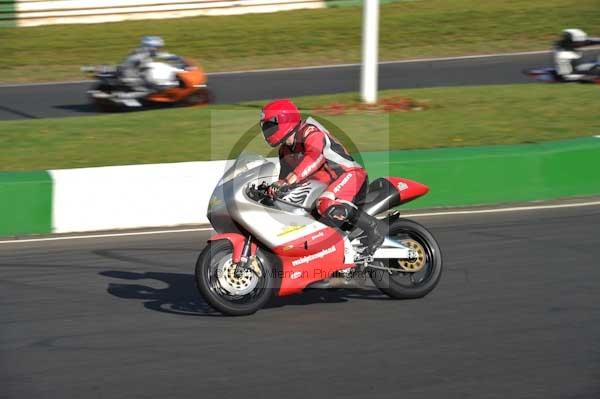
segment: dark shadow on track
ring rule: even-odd
[[[192,274],[155,272],[135,272],[112,270],[99,272],[101,276],[126,280],[143,280],[150,279],[166,284],[167,288],[155,288],[147,285],[137,284],[109,283],[107,292],[116,297],[124,299],[134,299],[143,301],[143,306],[147,309],[165,313],[190,316],[222,316],[213,309],[200,297]],[[303,294],[274,298],[265,308],[278,308],[291,305],[307,305],[325,303],[337,303],[346,302],[350,299],[365,299],[388,300],[377,290],[318,290],[306,290]]]
[[[82,104],[77,104],[57,105],[53,106],[54,109],[58,109],[72,113],[74,114],[70,116],[77,116],[76,114],[96,115],[111,114],[121,114],[141,112],[167,109],[184,108],[189,106],[182,104],[148,104],[135,108],[128,108],[126,107],[104,110],[100,108],[92,103],[86,103]],[[34,118],[35,117],[24,114],[22,116]],[[9,110],[12,112],[17,112],[13,110]],[[1,109],[5,107],[0,107]]]
[[[52,107],[54,108],[72,112],[75,113],[92,114],[96,114],[101,113],[95,105],[90,103],[84,104],[61,105],[59,105]]]
[[[155,288],[146,285],[138,284],[109,283],[107,292],[112,295],[124,299],[135,299],[143,301],[143,306],[147,309],[165,313],[198,316],[216,316],[221,315],[205,303],[200,297],[194,283],[193,275],[177,273],[147,272],[143,273],[111,270],[98,273],[103,276],[127,280],[144,280],[148,279],[160,281],[168,286],[164,288]]]
[[[24,118],[33,119],[38,119],[38,117],[32,114],[8,107],[0,105],[0,110],[20,116]]]
[[[175,262],[164,262],[161,257],[149,255],[152,253],[157,254],[161,252],[173,253],[184,252],[195,252],[196,250],[192,248],[154,248],[150,249],[146,248],[122,248],[120,249],[107,249],[93,250],[92,253],[98,256],[122,262],[138,264],[143,265],[147,267],[152,266],[173,268],[179,265]]]

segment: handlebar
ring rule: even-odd
[[[247,193],[250,198],[258,202],[268,197],[267,191],[269,186],[267,185],[265,181],[263,181],[258,187],[254,184],[250,185],[247,189]]]
[[[264,180],[258,187],[254,183],[248,187],[247,192],[250,198],[256,201],[260,201],[264,199],[277,200],[300,185],[297,183],[291,184],[282,187],[279,192],[275,197],[271,197],[268,193],[269,186]]]

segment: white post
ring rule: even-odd
[[[362,101],[367,103],[372,104],[377,102],[378,62],[378,39],[379,17],[379,0],[364,0],[363,11],[363,32],[362,55],[361,86],[361,95]]]

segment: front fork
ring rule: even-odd
[[[251,254],[252,242],[252,238],[249,234],[245,239],[240,258],[240,261],[236,265],[234,274],[236,278],[240,278],[246,270],[248,270],[254,273],[259,277],[263,276],[262,275],[260,268],[258,264],[256,255],[252,256]]]

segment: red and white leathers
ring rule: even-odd
[[[344,205],[356,208],[355,202],[359,200],[366,194],[367,184],[367,173],[362,166],[355,162],[346,149],[320,124],[310,116],[297,130],[292,145],[282,144],[279,149],[280,169],[280,179],[290,180],[290,176],[296,176],[291,179],[300,182],[310,179],[320,181],[328,185],[326,190],[317,201],[317,212],[324,217],[334,205]]]

